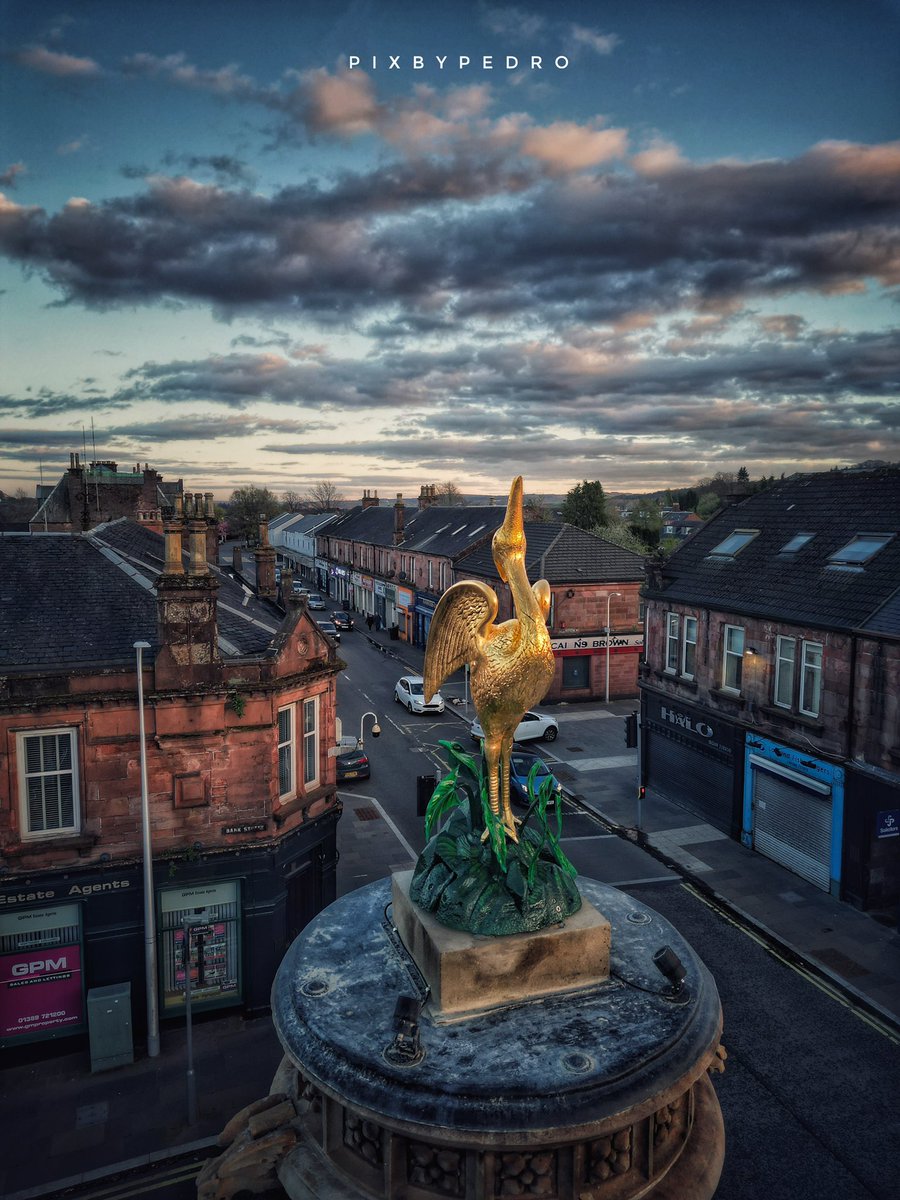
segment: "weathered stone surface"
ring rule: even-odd
[[[597,984],[609,978],[610,922],[589,902],[582,901],[582,908],[561,923],[535,932],[499,937],[481,937],[448,928],[414,904],[408,895],[413,872],[396,872],[392,879],[393,919],[405,946],[431,988],[431,1008],[437,1015],[457,1015]]]

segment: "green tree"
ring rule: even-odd
[[[623,548],[645,556],[651,555],[653,548],[631,530],[629,526],[622,521],[618,521],[607,525],[594,527],[590,532],[605,540]]]
[[[749,482],[749,474],[746,467],[743,466],[739,468],[737,475],[737,481],[743,483]]]
[[[584,481],[568,491],[561,512],[563,521],[582,529],[588,530],[607,524],[607,506],[602,484],[598,481]]]
[[[708,519],[720,506],[720,497],[713,491],[706,491],[699,496],[695,510],[698,516],[704,519]]]
[[[281,506],[276,496],[268,489],[250,485],[234,490],[228,504],[228,525],[230,536],[239,537],[248,542],[255,542],[258,537],[258,527],[261,519],[269,520],[281,511]]]
[[[651,498],[642,498],[635,503],[628,519],[628,527],[634,535],[649,546],[654,547],[659,543],[662,521],[660,507],[657,501]]]

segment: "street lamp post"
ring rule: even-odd
[[[142,652],[151,645],[144,640],[133,643],[137,658],[136,664],[138,696],[141,785],[141,804],[144,910],[145,973],[147,1020],[147,1047],[148,1057],[158,1057],[160,1050],[157,981],[157,959],[155,917],[155,903],[150,825],[144,707]]]
[[[360,717],[360,731],[358,741],[358,748],[363,750],[364,742],[364,722],[367,717],[371,717],[374,723],[371,730],[372,736],[376,738],[380,735],[381,731],[376,714],[371,711],[367,711]]]
[[[606,660],[605,683],[605,702],[609,704],[609,684],[610,662],[610,644],[611,640],[610,619],[610,609],[611,599],[614,595],[621,598],[622,594],[618,592],[611,592],[607,594],[606,631]]]

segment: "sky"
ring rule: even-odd
[[[453,480],[465,493],[502,495],[519,472],[529,494],[562,494],[582,479],[599,479],[608,491],[647,492],[746,467],[752,477],[899,458],[900,333],[900,6],[896,0],[695,0],[527,3],[279,0],[0,0],[0,490],[56,481],[74,451],[129,467],[139,461],[223,500],[244,484],[301,492],[326,479],[350,500],[367,490],[414,497],[423,483]]]

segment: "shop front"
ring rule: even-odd
[[[398,587],[396,598],[396,622],[399,627],[399,638],[410,643],[413,639],[413,627],[415,598],[412,590],[404,587]]]
[[[844,768],[770,740],[748,734],[744,750],[745,766],[744,777],[742,842],[823,890],[839,897],[841,888],[844,804]]]
[[[338,564],[330,564],[326,594],[340,605],[352,607],[352,598],[350,574],[347,568]]]
[[[382,622],[382,627],[389,630],[402,623],[398,621],[397,600],[397,586],[375,579],[373,591],[375,617]]]
[[[586,700],[606,697],[607,689],[607,663],[609,667],[609,694],[611,698],[636,696],[638,691],[638,661],[643,648],[643,633],[633,633],[608,636],[604,634],[591,634],[551,637],[551,644],[556,662],[555,676],[547,695],[547,700]]]
[[[437,602],[436,597],[420,592],[416,592],[414,608],[414,629],[413,640],[415,644],[423,648],[426,646],[431,621]]]
[[[642,691],[642,778],[646,785],[731,836],[737,836],[740,829],[740,730],[717,715],[644,687]]]
[[[276,969],[291,940],[336,894],[336,826],[339,813],[332,810],[276,842],[252,843],[192,860],[177,858],[154,861],[154,888],[160,1018],[183,1012],[186,972],[190,969],[193,1006],[200,1010],[239,1006],[247,1014],[265,1013]],[[95,865],[79,871],[42,872],[29,876],[27,886],[7,882],[0,886],[0,1045],[14,1045],[87,1033],[86,999],[90,989],[131,981],[134,1031],[146,1033],[143,874],[139,861],[120,867]]]
[[[376,615],[374,599],[374,581],[372,577],[359,572],[352,572],[351,577],[353,604],[357,612],[365,616]]]
[[[314,583],[316,589],[324,595],[332,595],[331,589],[332,583],[330,572],[331,565],[327,560],[317,557],[314,561],[315,578]]]

